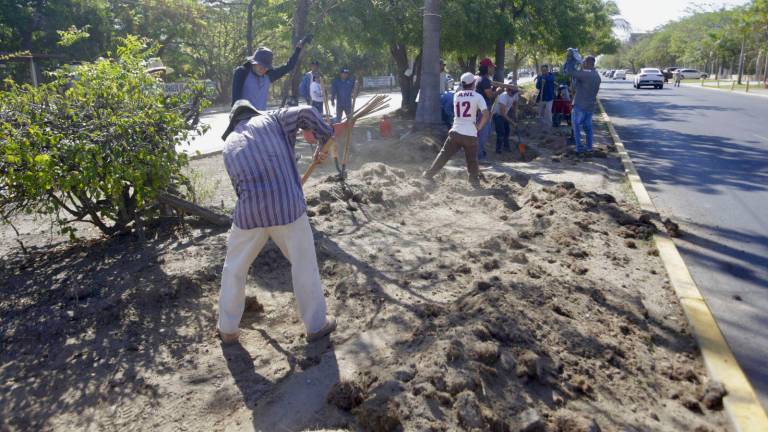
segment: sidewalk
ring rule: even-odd
[[[768,89],[765,89],[763,86],[756,84],[754,88],[753,88],[751,83],[749,92],[747,92],[743,89],[738,89],[730,90],[730,84],[722,84],[719,88],[711,85],[711,84],[703,86],[699,83],[694,84],[692,83],[682,83],[682,86],[686,87],[720,91],[729,92],[733,94],[761,97],[768,98]]]

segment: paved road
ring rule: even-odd
[[[203,124],[209,125],[210,129],[202,136],[197,136],[188,140],[188,142],[177,147],[177,151],[195,154],[198,152],[205,154],[223,150],[223,141],[220,139],[228,124],[228,106],[219,110],[215,110],[202,116],[200,120]],[[388,113],[400,108],[402,98],[399,92],[387,93],[392,99],[389,108],[379,114]],[[370,99],[375,93],[360,94],[356,102],[356,106],[360,107]],[[334,107],[331,107],[333,113],[335,113]]]
[[[768,408],[768,104],[765,99],[689,87],[635,90],[629,81],[620,82],[608,81],[602,85],[600,96],[659,211],[679,222],[686,233],[676,243],[695,280],[705,297],[739,362],[747,374],[764,406]]]

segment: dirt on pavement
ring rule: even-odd
[[[527,159],[516,153],[493,155],[494,165],[484,168],[481,190],[468,185],[460,154],[432,183],[420,178],[441,142],[408,130],[401,121],[397,139],[367,142],[365,122],[356,134],[352,169],[345,183],[332,176],[332,163],[326,163],[305,188],[329,310],[339,319],[339,328],[330,338],[308,345],[304,340],[291,289],[289,263],[270,242],[253,264],[246,287],[250,299],[243,319],[241,344],[221,346],[215,332],[217,294],[228,232],[188,220],[182,227],[167,221],[149,228],[145,243],[131,236],[102,239],[89,230],[80,231],[85,239],[73,245],[49,231],[41,220],[17,219],[30,255],[22,254],[8,231],[3,231],[0,273],[0,430],[248,430],[281,431],[317,430],[414,431],[712,431],[731,430],[721,409],[722,387],[707,381],[702,362],[661,263],[650,240],[654,231],[665,227],[657,216],[640,214],[622,182],[620,163],[602,137],[597,156],[583,161],[568,154],[562,134],[540,134],[530,120],[520,135],[530,145]],[[231,209],[235,199],[219,155],[192,162],[208,189],[207,204]],[[299,147],[307,161],[308,146]]]

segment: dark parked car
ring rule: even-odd
[[[664,82],[668,82],[668,80],[673,78],[673,75],[674,71],[678,69],[677,67],[669,67],[662,70],[662,73],[664,77]]]

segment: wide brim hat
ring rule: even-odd
[[[230,111],[229,118],[229,125],[222,136],[222,140],[226,140],[229,134],[234,131],[234,129],[240,121],[259,115],[264,115],[267,111],[262,111],[255,108],[249,100],[245,99],[240,99],[235,101]]]
[[[174,71],[172,68],[165,66],[160,58],[151,58],[147,60],[145,67],[145,72],[149,74],[158,73],[170,74]]]
[[[272,63],[273,59],[273,54],[271,50],[267,48],[261,47],[254,52],[254,54],[246,59],[248,63],[253,64],[260,65],[270,70],[273,69]]]

